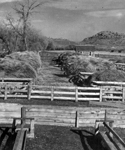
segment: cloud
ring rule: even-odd
[[[0,0],[0,3],[3,3],[10,2],[10,3],[14,1],[21,1],[19,0]]]
[[[106,1],[102,0],[51,0],[50,3],[46,4],[46,6],[48,6],[62,9],[77,10],[99,10],[103,8],[106,9],[124,8],[125,2],[124,0],[104,0]]]
[[[100,17],[98,18],[103,17],[110,17],[123,18],[121,17],[125,16],[125,10],[106,10],[104,11],[99,11],[87,12],[86,15],[96,17]]]

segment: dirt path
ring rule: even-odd
[[[51,62],[52,58],[58,55],[58,53],[53,53],[49,52],[47,53],[42,56],[41,55],[42,63],[42,67],[39,74],[39,78],[42,80],[38,83],[42,82],[43,85],[61,86],[73,86],[73,84],[71,83],[69,83],[68,78],[65,76],[64,75],[62,71],[61,71],[59,67],[56,66]]]

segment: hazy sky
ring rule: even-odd
[[[36,0],[39,1],[43,1],[47,2],[42,5],[39,9],[39,13],[38,13],[33,16],[31,21],[33,26],[40,30],[42,34],[48,37],[57,38],[66,38],[75,41],[80,41],[87,37],[91,36],[97,33],[98,32],[106,30],[115,31],[121,33],[125,33],[125,0]],[[4,19],[7,13],[11,12],[12,10],[11,8],[15,0],[0,0],[0,20]],[[23,1],[25,0],[21,0],[19,1]]]

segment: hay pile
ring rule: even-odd
[[[39,54],[32,52],[15,52],[11,54],[6,56],[5,58],[1,58],[0,61],[0,72],[3,72],[1,73],[3,74],[0,73],[0,77],[10,77],[27,78],[36,78],[37,76],[37,71],[39,67],[40,69],[41,65],[41,60]]]
[[[114,62],[106,59],[94,57],[88,56],[88,57],[86,56],[74,53],[70,54],[62,54],[63,61],[62,61],[65,66],[67,67],[64,71],[66,70],[69,74],[67,75],[76,75],[76,73],[81,72],[93,72],[94,74],[92,78],[92,80],[103,81],[118,81],[120,82],[125,81],[125,72],[117,70]],[[125,59],[121,59],[118,61],[117,59],[117,62],[125,62]]]
[[[121,82],[125,82],[125,72],[119,70],[113,69],[111,70],[104,70],[100,72],[95,73],[94,78],[95,81],[114,81]]]
[[[63,65],[67,66],[67,68],[69,72],[74,72],[70,69],[74,68],[73,69],[77,71],[75,72],[79,71],[88,72],[94,72],[94,73],[98,71],[101,71],[107,69],[114,69],[116,68],[114,63],[106,59],[99,58],[93,57],[88,57],[86,56],[73,53],[72,52],[72,56],[71,54],[69,55],[64,54],[62,58]]]

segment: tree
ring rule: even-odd
[[[15,22],[14,18],[9,15],[7,18],[8,23],[8,27],[9,26],[14,30],[17,35],[21,37],[22,44],[23,48],[22,46],[22,51],[28,50],[27,39],[27,33],[29,28],[30,22],[30,18],[33,14],[37,12],[36,10],[35,12],[36,8],[37,8],[43,4],[43,2],[37,2],[37,0],[32,0],[34,1],[28,0],[23,1],[25,2],[17,2],[14,8],[13,8],[18,18]]]

